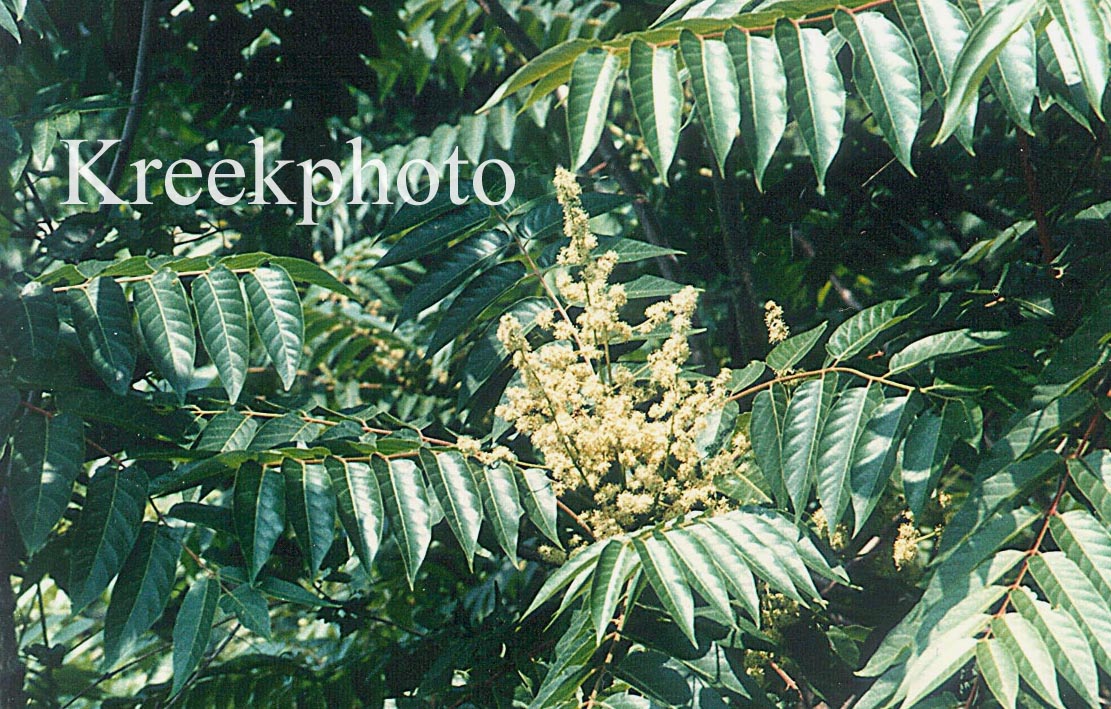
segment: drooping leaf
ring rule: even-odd
[[[1082,699],[1092,706],[1098,704],[1098,675],[1091,649],[1080,628],[1071,616],[1045,602],[1034,598],[1026,591],[1020,589],[1011,593],[1010,598],[1016,610],[1029,622],[1046,645],[1060,674],[1080,695]]]
[[[675,553],[689,583],[708,604],[722,622],[727,625],[734,625],[736,621],[729,600],[729,593],[726,579],[720,574],[719,569],[703,546],[697,543],[696,538],[687,534],[687,530],[670,530],[661,536]]]
[[[836,395],[837,381],[836,375],[803,382],[795,391],[788,406],[784,422],[783,441],[784,458],[783,462],[784,482],[797,517],[804,511],[812,488],[819,474],[818,462],[821,453],[819,443],[832,405]]]
[[[245,274],[243,278],[243,285],[250,307],[256,330],[284,386],[288,390],[296,379],[304,342],[304,327],[302,305],[293,280],[282,268],[270,265],[261,267]]]
[[[250,581],[254,580],[268,559],[273,548],[284,529],[286,520],[285,497],[282,475],[278,472],[264,468],[254,461],[247,461],[236,472],[233,494],[233,511],[235,527],[241,551],[246,562]]]
[[[577,57],[591,47],[596,45],[595,41],[579,38],[558,44],[539,55],[520,68],[499,87],[476,113],[482,114],[501,101],[504,97],[512,95],[521,89],[560,69],[571,65],[576,61]]]
[[[37,415],[26,415],[21,418],[14,434],[11,447],[12,467],[9,488],[11,510],[24,545],[32,555],[43,547],[51,531],[63,515],[73,493],[73,487],[84,460],[84,447],[83,422],[73,414],[63,413],[49,418]]]
[[[523,616],[527,617],[565,588],[583,573],[591,573],[599,557],[607,542],[597,542],[573,555],[557,570],[547,578]]]
[[[246,379],[249,357],[249,341],[247,325],[247,309],[238,278],[224,266],[220,265],[197,277],[192,283],[191,290],[196,309],[202,342],[215,367],[230,401],[236,402]]]
[[[912,394],[902,397],[890,398],[876,408],[874,415],[868,422],[856,448],[850,473],[851,501],[854,514],[854,535],[861,529],[873,510],[894,468],[900,441],[907,427],[921,405]]]
[[[83,286],[69,291],[69,300],[75,328],[83,351],[97,373],[113,392],[122,395],[129,391],[136,359],[136,346],[132,333],[130,314],[125,294],[119,284],[111,278],[97,277]]]
[[[1036,0],[1000,0],[976,22],[954,63],[942,124],[933,144],[939,144],[952,135],[977,97],[980,85],[995,66],[996,61],[1004,51],[1010,38],[1024,28],[1039,6]],[[1024,125],[1029,126],[1028,116]],[[1014,101],[1004,103],[1010,106]]]
[[[70,565],[69,593],[74,614],[97,598],[121,569],[138,535],[146,502],[148,480],[146,474],[136,466],[115,470],[103,465],[93,477],[87,488],[83,508],[74,530],[74,549]]]
[[[784,457],[782,446],[785,419],[788,403],[787,391],[781,386],[772,386],[768,390],[760,392],[754,399],[750,425],[750,434],[755,458],[766,479],[770,481],[774,495],[781,505],[785,506],[790,502],[785,484]]]
[[[688,30],[682,30],[679,39],[679,49],[691,78],[691,84],[697,109],[717,164],[719,174],[725,175],[725,162],[740,125],[740,100],[736,72],[726,44],[719,40],[702,38]]]
[[[576,170],[585,164],[597,146],[605,126],[612,91],[620,69],[620,62],[615,54],[602,50],[589,50],[579,55],[574,62],[568,91],[566,116],[571,150],[571,169]]]
[[[1081,76],[1089,104],[1099,119],[1103,121],[1102,102],[1111,66],[1108,55],[1108,41],[1102,29],[1097,3],[1086,0],[1048,0],[1047,4],[1050,12],[1059,24],[1067,38]]]
[[[9,343],[15,356],[19,359],[48,359],[55,354],[57,346],[59,326],[56,300],[52,288],[33,280],[22,288],[19,295],[13,341]]]
[[[976,648],[977,665],[986,685],[1001,706],[1007,709],[1014,709],[1018,691],[1018,669],[1012,656],[1006,649],[1002,640],[995,638],[989,638],[978,641]]]
[[[194,582],[186,593],[174,625],[173,634],[173,682],[170,696],[176,696],[199,665],[204,656],[211,636],[211,632],[221,591],[219,580],[215,577],[207,576]]]
[[[268,639],[271,635],[271,625],[268,604],[260,591],[248,584],[240,584],[229,593],[224,595],[220,602],[221,607],[225,612],[234,613],[241,625],[248,630]]]
[[[876,386],[869,385],[865,387],[854,387],[843,392],[831,408],[818,445],[817,474],[817,493],[826,517],[829,533],[833,534],[850,499],[849,478],[853,454],[863,434],[867,423],[883,400],[882,390]]]
[[[132,652],[139,637],[155,623],[161,615],[170,597],[176,574],[177,561],[182,547],[172,530],[155,523],[143,523],[137,539],[114,585],[105,620],[103,665],[106,671],[111,669]]]
[[[296,442],[307,442],[315,438],[319,433],[321,425],[307,420],[303,416],[296,413],[289,413],[280,416],[268,419],[260,426],[248,445],[246,449],[262,451],[268,450]]]
[[[1033,688],[1036,693],[1052,705],[1063,709],[1059,695],[1054,664],[1048,648],[1033,625],[1018,613],[1008,613],[993,618],[991,625],[992,632],[1013,659],[1025,682]]]
[[[434,491],[450,527],[458,540],[470,567],[472,564],[483,517],[482,505],[475,473],[467,459],[456,450],[434,453],[422,448],[419,454],[419,460],[432,485]]]
[[[787,120],[787,84],[782,61],[774,40],[731,28],[725,32],[724,38],[733,60],[740,92],[741,134],[752,164],[757,187],[762,190],[763,175],[785,131]]]
[[[695,524],[683,531],[689,534],[707,555],[729,587],[731,595],[739,601],[756,624],[760,624],[759,599],[753,575],[741,556],[734,549],[733,544],[716,529],[707,524]]]
[[[177,274],[169,269],[163,269],[150,278],[137,281],[132,288],[139,325],[146,347],[158,370],[178,395],[180,401],[184,401],[192,377],[196,346],[193,321],[185,291]]]
[[[610,625],[626,584],[637,563],[637,556],[632,544],[625,539],[612,538],[605,544],[591,578],[590,599],[590,611],[596,634],[596,642],[600,645]]]
[[[955,407],[951,407],[948,422],[944,421],[944,414],[939,415],[927,409],[911,423],[907,433],[901,465],[902,482],[908,506],[914,515],[921,515],[929,495],[935,486],[956,435],[954,417],[959,410]]]
[[[379,484],[369,465],[363,462],[347,461],[330,456],[325,461],[325,466],[331,478],[333,490],[336,496],[336,507],[342,525],[363,567],[369,571],[380,546],[385,518],[385,509]]]
[[[432,523],[427,493],[421,473],[412,461],[405,459],[388,460],[375,456],[372,463],[382,494],[382,502],[390,523],[391,533],[397,542],[410,587],[414,587],[417,573],[423,561],[431,540]]]
[[[896,0],[895,5],[898,14],[909,34],[920,63],[935,95],[941,99],[947,96],[950,90],[950,83],[957,57],[968,36],[969,30],[968,21],[958,7],[947,0]],[[972,153],[972,140],[978,103],[972,99],[955,130],[956,137],[968,152]]]
[[[478,477],[479,487],[486,513],[486,518],[490,521],[499,544],[508,556],[515,562],[519,528],[519,521],[523,511],[518,492],[513,469],[502,461],[485,467]]]
[[[910,44],[897,28],[879,12],[848,13],[840,10],[834,13],[834,25],[852,48],[854,81],[890,146],[903,165],[913,174],[911,163],[911,151],[921,115],[920,88],[917,67]]]
[[[518,479],[522,502],[529,518],[542,534],[557,545],[562,546],[559,538],[557,524],[557,499],[551,481],[541,469],[529,467],[521,467],[521,475]]]
[[[311,261],[303,259],[280,256],[270,256],[268,262],[272,265],[286,271],[293,280],[299,282],[317,286],[346,297],[357,300],[358,296],[347,286],[326,270]]]
[[[648,151],[663,181],[667,185],[669,170],[677,148],[682,116],[683,94],[679,79],[675,52],[669,48],[651,46],[640,40],[634,40],[630,46],[629,85],[634,110]]]
[[[321,464],[286,458],[282,463],[282,471],[285,481],[286,508],[290,524],[303,556],[310,570],[314,574],[318,571],[334,539],[336,511],[336,502],[329,475]]]
[[[841,75],[829,41],[820,29],[803,27],[788,21],[776,22],[774,37],[782,59],[787,79],[787,102],[796,120],[815,169],[820,192],[824,192],[826,172],[840,146],[845,114],[846,96]]]
[[[1105,601],[1085,576],[1082,570],[1062,552],[1041,552],[1030,557],[1028,567],[1032,576],[1054,607],[1064,610],[1075,620],[1087,639],[1094,653],[1098,665],[1106,672],[1111,666],[1111,614]]]
[[[694,609],[693,596],[679,561],[674,552],[656,532],[650,536],[634,539],[634,545],[639,556],[643,572],[669,615],[678,625],[692,645],[697,647],[694,625]]]

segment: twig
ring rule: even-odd
[[[801,689],[796,681],[773,660],[768,660],[769,665],[777,674],[785,684],[788,690],[796,691],[801,701],[805,707],[806,701]]]
[[[910,392],[920,391],[919,388],[880,376],[872,375],[850,367],[840,366],[831,366],[819,369],[780,376],[766,382],[750,387],[728,397],[726,401],[736,401],[744,398],[775,385],[806,378],[821,376],[830,373],[839,372],[853,375],[874,383],[878,383]]]
[[[1030,157],[1030,147],[1028,137],[1024,131],[1017,129],[1017,145],[1025,183],[1028,195],[1035,220],[1037,234],[1042,251],[1042,259],[1044,263],[1050,263],[1056,257],[1049,232],[1048,222]]]
[[[140,119],[140,108],[144,101],[147,85],[145,74],[147,59],[149,52],[149,38],[152,21],[152,13],[153,0],[144,0],[143,4],[140,30],[129,106],[117,151],[113,160],[106,183],[110,191],[115,191],[122,177],[124,165],[128,159],[135,139]]]

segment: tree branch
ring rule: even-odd
[[[121,136],[120,143],[114,158],[106,183],[109,189],[115,192],[122,178],[123,168],[129,157],[141,118],[140,109],[144,101],[147,88],[147,83],[145,78],[153,11],[153,0],[144,0],[143,5],[140,31],[129,106]]]

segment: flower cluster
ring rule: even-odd
[[[507,314],[500,323],[497,336],[510,353],[520,382],[510,387],[496,413],[529,438],[553,475],[556,492],[585,502],[582,517],[597,537],[609,536],[656,520],[718,505],[711,477],[707,474],[696,443],[709,413],[724,404],[728,371],[711,381],[695,381],[684,373],[698,294],[691,286],[647,308],[642,322],[631,325],[619,313],[627,300],[624,286],[608,282],[618,258],[614,251],[596,255],[597,242],[580,202],[580,189],[571,173],[561,169],[554,180],[564,215],[564,231],[569,240],[557,257],[564,269],[554,278],[553,309],[537,318],[536,327],[551,334],[552,341],[533,350],[519,321]],[[644,361],[620,362],[610,350],[616,345],[642,340],[650,344]]]

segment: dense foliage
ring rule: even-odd
[[[1107,108],[1111,7],[1103,0],[872,0],[678,0],[672,3],[465,0],[329,1],[0,0],[0,701],[6,706],[681,706],[1098,706],[1111,698],[1111,292]],[[275,173],[274,186],[290,195],[368,192],[317,207],[220,200],[211,187],[189,206],[126,167],[137,159],[252,162],[261,137],[266,161],[341,160],[335,185],[293,169]],[[456,151],[470,166],[494,157],[514,167],[513,195],[494,206],[468,189],[403,206],[427,181],[372,186],[347,156],[356,137],[391,176],[413,159],[442,169]],[[73,203],[66,141],[119,138],[92,171],[132,204],[99,204],[87,182]]]

